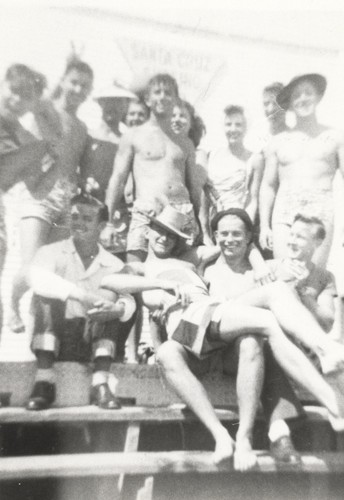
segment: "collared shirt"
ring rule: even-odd
[[[104,277],[113,273],[119,272],[123,269],[124,265],[120,260],[105,250],[99,245],[97,254],[89,267],[86,270],[76,249],[72,238],[70,238],[59,242],[43,246],[38,251],[35,257],[30,276],[31,285],[35,293],[48,298],[58,299],[66,302],[66,318],[81,317],[85,317],[87,312],[81,303],[76,301],[67,299],[71,291],[75,286],[79,287],[86,291],[96,293]],[[131,306],[134,299],[129,295],[120,295],[119,299],[124,302],[129,306],[129,301]]]

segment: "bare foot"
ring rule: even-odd
[[[322,355],[319,355],[320,365],[321,363],[322,373],[325,375],[335,373],[339,371],[344,371],[344,345],[338,342],[334,341],[331,344]]]
[[[252,448],[251,441],[247,438],[242,439],[237,437],[235,450],[234,457],[234,469],[242,472],[250,470],[256,466],[257,462],[257,458]]]
[[[233,439],[230,436],[225,427],[216,439],[215,450],[212,456],[212,460],[215,464],[219,464],[223,461],[229,459],[233,456],[235,443]]]

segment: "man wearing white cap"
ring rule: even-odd
[[[261,188],[260,199],[261,233],[260,240],[263,248],[273,248],[275,258],[285,258],[287,251],[287,240],[291,223],[296,214],[300,212],[307,216],[316,216],[325,223],[327,237],[314,256],[314,263],[325,267],[332,243],[333,229],[333,180],[338,167],[344,175],[344,139],[341,133],[331,128],[317,123],[316,109],[326,90],[326,80],[321,74],[306,74],[293,79],[277,96],[277,102],[282,109],[292,111],[296,118],[296,126],[281,133],[273,138],[268,155],[265,173]]]
[[[137,96],[115,83],[95,94],[95,99],[101,108],[102,116],[102,121],[98,130],[90,131],[85,150],[81,162],[81,172],[82,178],[87,190],[97,196],[98,199],[105,200],[105,195],[112,172],[120,138],[123,132],[125,118],[129,101]],[[127,205],[123,196],[112,222],[116,236],[111,245],[107,246],[108,250],[121,256],[125,254],[126,248],[126,240],[130,217]]]

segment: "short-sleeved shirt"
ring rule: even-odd
[[[302,282],[302,286],[311,290],[311,294],[316,300],[319,296],[319,295],[326,291],[329,295],[336,296],[337,294],[334,276],[330,271],[314,265],[310,271],[306,279]],[[288,280],[285,274],[285,264],[289,259],[272,259],[274,260],[267,261],[267,263],[275,275],[277,279],[292,283],[295,279]]]
[[[83,264],[71,238],[55,243],[43,246],[38,251],[35,258],[35,269],[40,268],[51,272],[64,279],[56,286],[54,283],[54,298],[66,301],[66,318],[69,319],[75,317],[86,317],[86,309],[78,302],[67,299],[72,286],[76,285],[85,290],[91,292],[96,292],[100,286],[103,278],[113,273],[119,272],[123,269],[124,265],[122,261],[105,250],[99,244],[99,251],[90,266],[86,270]],[[125,295],[124,297],[130,301],[134,300],[131,296]],[[35,278],[36,284],[40,278],[36,272]],[[47,286],[42,281],[42,287]]]

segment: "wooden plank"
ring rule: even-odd
[[[138,450],[139,441],[141,426],[141,422],[130,422],[128,425],[125,442],[124,447],[124,453],[137,452]],[[120,495],[122,492],[125,478],[125,474],[121,474],[118,481],[118,491]]]
[[[232,460],[217,466],[211,462],[212,452],[174,451],[176,452],[147,452],[80,454],[1,458],[0,480],[19,480],[38,478],[53,478],[109,476],[121,474],[145,475],[160,474],[211,473],[226,472],[233,472]],[[344,453],[324,452],[311,455],[303,453],[300,466],[291,466],[287,464],[277,464],[271,456],[264,452],[257,452],[258,464],[251,472],[274,473],[287,472],[319,474],[337,473],[344,474]]]
[[[53,408],[36,412],[28,411],[22,408],[17,408],[9,407],[0,409],[0,424],[14,424],[73,423],[112,422],[154,422],[158,423],[192,421],[196,419],[195,415],[190,411],[185,408],[185,405],[175,405],[167,407],[124,407],[118,410],[103,410],[95,406],[70,407],[66,408]],[[321,407],[311,406],[304,406],[308,416],[311,421],[327,421],[327,410]],[[218,418],[222,421],[229,421],[238,420],[237,408],[215,409]]]
[[[112,371],[118,379],[117,394],[120,397],[134,398],[139,406],[167,406],[174,403],[180,403],[178,397],[168,389],[162,380],[156,365],[136,365],[115,363],[112,367]],[[90,366],[71,362],[60,362],[56,364],[57,386],[57,397],[55,405],[62,407],[87,405],[89,400],[89,393],[92,371]],[[36,367],[35,362],[0,362],[0,378],[2,385],[2,390],[12,393],[11,402],[12,406],[25,406],[32,389]],[[235,379],[218,371],[212,371],[201,378],[213,404],[219,406],[231,404],[236,404],[236,394]],[[297,393],[301,401],[314,402],[314,398],[302,389],[298,389]]]
[[[4,408],[0,410],[0,424],[25,424],[60,423],[77,423],[106,422],[130,422],[138,421],[143,422],[147,421],[152,422],[164,422],[187,421],[194,420],[195,416],[189,411],[183,411],[184,406],[159,408],[147,407],[125,407],[119,410],[103,410],[95,406],[85,406],[81,407],[57,408],[34,412],[28,411],[22,408]],[[237,420],[238,416],[236,411],[223,409],[219,409],[215,411],[221,420]]]

